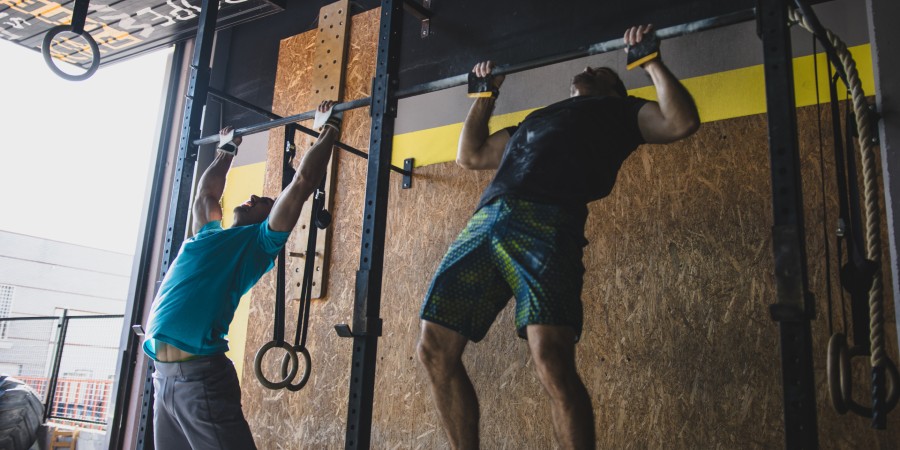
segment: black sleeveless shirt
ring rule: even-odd
[[[648,101],[634,97],[621,98],[614,96],[577,96],[556,103],[530,113],[518,126],[506,129],[511,135],[494,178],[484,192],[478,205],[478,209],[500,196],[510,196],[539,203],[559,205],[586,219],[587,203],[607,196],[611,191],[621,164],[644,141],[638,126],[638,112]]]

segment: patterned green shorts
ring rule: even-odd
[[[499,313],[514,294],[516,301],[516,326],[519,337],[525,338],[525,327],[530,324],[564,325],[571,326],[580,338],[583,320],[581,294],[585,269],[582,260],[584,244],[583,223],[560,206],[540,204],[502,196],[478,210],[445,255],[430,286],[420,313],[421,318],[457,331],[475,343],[483,338]]]

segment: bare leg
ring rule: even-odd
[[[418,356],[428,375],[432,394],[444,427],[453,449],[466,450],[479,448],[479,407],[476,393],[463,365],[461,358],[468,339],[454,331],[439,325],[423,320],[420,338],[418,345]]]
[[[575,361],[575,333],[571,327],[543,325],[528,325],[527,330],[528,342],[536,367],[537,374],[551,401],[552,415],[555,434],[562,449],[594,449],[596,444],[594,417],[589,395],[577,372]]]

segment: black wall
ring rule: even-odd
[[[424,39],[419,37],[420,22],[408,13],[404,18],[404,35],[401,57],[400,88],[463,74],[476,62],[488,59],[514,64],[560,54],[619,37],[624,29],[634,24],[651,23],[660,28],[755,8],[756,0],[636,0],[615,2],[591,0],[432,0],[431,35]],[[271,107],[280,40],[312,29],[316,25],[319,9],[334,0],[288,0],[286,11],[220,32],[216,48],[212,86],[265,109]],[[227,105],[224,110],[227,122],[239,127],[263,121],[263,117]],[[359,0],[351,2],[351,13],[355,14],[381,5],[379,0]],[[824,3],[814,0],[807,3]]]
[[[221,31],[217,38],[211,83],[212,87],[267,110],[271,110],[277,64],[279,43],[283,39],[313,29],[317,23],[320,8],[335,0],[288,0],[285,11],[259,20]],[[264,117],[230,105],[225,105],[223,122],[242,127],[265,121]],[[351,13],[356,14],[381,5],[377,0],[351,1]],[[206,122],[209,126],[204,131],[205,136],[217,130],[219,122],[214,110],[217,103],[211,101],[209,110],[212,114]]]

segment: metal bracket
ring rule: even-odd
[[[334,328],[339,337],[347,338],[358,337],[375,336],[382,337],[383,323],[382,319],[377,319],[367,318],[364,322],[362,331],[358,330],[354,332],[348,324],[338,324],[334,325]]]
[[[430,34],[430,19],[432,15],[431,6],[431,0],[422,0],[422,4],[420,4],[414,0],[405,0],[403,4],[405,10],[417,19],[421,21],[421,28],[419,36],[423,39],[428,37]]]
[[[345,324],[338,324],[333,326],[339,337],[350,338],[354,337],[351,329],[349,325]]]
[[[774,321],[779,322],[788,322],[809,321],[815,317],[815,298],[810,292],[804,293],[804,304],[802,308],[797,307],[796,305],[774,304],[769,305],[770,318]]]
[[[804,295],[805,291],[803,280],[805,272],[801,259],[803,254],[800,242],[801,237],[795,225],[789,225],[781,225],[772,227],[775,263],[776,268],[775,273],[777,294],[776,299],[779,306],[794,309],[802,313],[807,310],[806,300]]]
[[[402,189],[410,189],[412,186],[412,177],[414,162],[414,158],[408,158],[404,160],[403,180],[402,183]]]
[[[882,117],[881,113],[877,110],[877,105],[871,104],[868,108],[868,119],[873,130],[877,131],[871,135],[871,141],[873,144],[880,145],[880,134],[881,133],[877,132],[879,123],[881,121]]]

